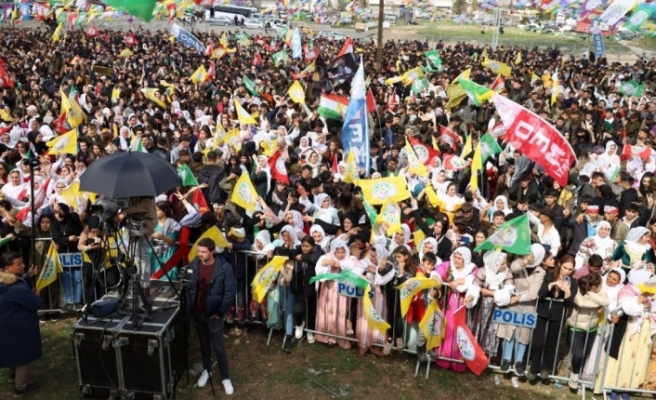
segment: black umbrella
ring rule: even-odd
[[[100,158],[91,164],[80,177],[80,190],[100,194],[112,199],[119,198],[150,196],[154,197],[166,191],[182,185],[177,173],[173,166],[163,157],[147,153],[131,151],[127,152],[116,152],[111,155]]]

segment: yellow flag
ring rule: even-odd
[[[421,277],[416,277],[407,280],[405,283],[397,287],[400,291],[399,295],[401,304],[402,317],[405,317],[411,303],[413,297],[421,291],[432,288],[441,287],[442,282],[433,279]]]
[[[478,175],[479,171],[482,171],[482,160],[481,147],[479,143],[475,150],[471,166],[471,171],[470,184],[472,193],[475,193],[478,188]]]
[[[119,57],[124,58],[125,58],[129,57],[133,55],[133,53],[127,46],[126,48],[122,50],[119,54]]]
[[[248,211],[252,212],[255,211],[255,201],[258,196],[249,177],[248,173],[242,173],[234,186],[233,191],[231,198],[232,202]]]
[[[406,138],[406,144],[405,148],[409,166],[409,171],[416,174],[420,177],[428,177],[428,171],[426,167],[418,158],[413,148],[409,143]]]
[[[348,183],[352,183],[358,186],[359,179],[359,175],[354,155],[353,150],[350,150],[347,157],[346,162],[346,170],[344,175],[342,178],[343,182]]]
[[[468,135],[466,139],[466,141],[459,159],[463,159],[474,150],[472,148],[471,135]]]
[[[55,30],[52,36],[52,41],[54,42],[58,42],[61,38],[63,34],[64,30],[64,26],[62,21]]]
[[[166,105],[163,101],[156,97],[156,95],[157,89],[151,88],[146,88],[142,89],[143,94],[144,93],[146,98],[151,101],[164,110],[166,110]]]
[[[552,80],[553,82],[552,87],[551,100],[550,104],[553,105],[557,100],[558,96],[560,93],[560,83],[559,81],[557,72],[556,71],[553,75]]]
[[[433,207],[439,207],[440,201],[438,197],[431,184],[427,184],[425,187],[425,192],[428,200]]]
[[[532,86],[535,82],[536,82],[540,80],[540,77],[533,72],[531,72],[531,78],[530,82]]]
[[[61,104],[61,113],[67,113],[67,120],[73,129],[81,124],[86,120],[86,116],[78,104],[75,99],[69,98],[60,88]]]
[[[385,80],[385,84],[390,86],[395,84],[396,83],[403,81],[403,76],[395,76]]]
[[[44,264],[36,282],[36,289],[37,293],[57,280],[57,275],[63,272],[61,264],[58,253],[54,244],[51,244],[48,251]]]
[[[297,81],[296,79],[287,92],[289,96],[294,102],[298,104],[306,102],[305,101],[305,95],[303,86],[302,86],[298,80]]]
[[[443,335],[445,325],[444,316],[439,307],[435,299],[431,299],[422,319],[419,324],[419,328],[426,338],[426,349],[429,350],[440,346]]]
[[[451,85],[455,84],[459,84],[459,78],[470,80],[471,68],[468,68],[459,74],[451,83]]]
[[[227,48],[229,44],[229,43],[226,32],[224,31],[220,38],[219,43],[225,48]]]
[[[416,249],[420,249],[420,245],[421,243],[426,237],[425,233],[420,229],[417,230],[412,233],[413,239],[413,241]],[[429,186],[428,184],[427,187]]]
[[[233,147],[235,151],[240,152],[242,145],[242,141],[239,129],[234,129],[224,135],[219,141],[224,142]]]
[[[260,146],[263,150],[263,154],[269,157],[271,157],[275,152],[278,148],[277,140],[273,139],[274,140],[265,139],[260,142]]]
[[[120,97],[120,89],[117,87],[116,87],[112,89],[111,100],[112,103],[117,103]]]
[[[522,52],[520,51],[518,51],[514,62],[514,65],[519,65],[522,61]]]
[[[190,262],[197,257],[197,250],[198,244],[200,240],[205,238],[209,238],[213,240],[217,248],[224,248],[228,246],[228,243],[222,232],[219,230],[217,226],[213,226],[204,232],[194,244],[189,252],[188,258]]]
[[[8,112],[3,109],[0,109],[0,119],[1,119],[6,122],[10,122],[12,121],[12,117],[10,116]]]
[[[411,196],[407,186],[407,182],[404,175],[399,176],[377,179],[359,179],[359,185],[362,190],[363,195],[371,205],[382,205],[388,198],[397,202],[410,198]]]
[[[204,82],[207,76],[207,72],[202,64],[191,76],[190,78],[191,78],[192,83],[197,84],[201,82]]]
[[[378,224],[381,223],[386,223],[387,227],[386,234],[391,237],[395,232],[401,230],[401,210],[399,205],[394,201],[388,198],[383,204],[380,212],[375,222]]]
[[[512,68],[506,64],[498,61],[493,60],[486,58],[481,64],[491,70],[495,74],[499,74],[505,77],[510,77],[512,72]]]
[[[252,285],[252,291],[253,299],[258,303],[262,303],[272,283],[277,280],[278,273],[282,270],[285,263],[288,259],[288,257],[280,256],[276,256],[258,271],[253,280]]]
[[[50,155],[58,155],[62,153],[77,155],[78,151],[77,143],[78,139],[77,129],[75,128],[70,131],[47,142],[46,144],[50,149],[48,153]]]
[[[365,290],[362,298],[362,302],[363,312],[369,328],[373,330],[377,330],[384,334],[391,327],[379,314],[375,309],[371,300],[369,294],[372,289],[370,283]]]
[[[402,75],[402,79],[405,86],[408,86],[412,84],[415,80],[420,78],[424,76],[423,72],[421,68],[422,67],[417,67],[407,71]]]
[[[484,59],[488,57],[487,51],[487,47],[484,47],[482,54],[481,53],[481,58]]]
[[[471,68],[468,68],[456,77],[447,88],[447,93],[449,100],[445,107],[449,113],[453,108],[460,104],[468,96],[464,90],[461,86],[458,80],[459,78],[470,79]]]
[[[234,101],[235,107],[236,110],[239,123],[244,124],[248,124],[257,125],[257,121],[243,108],[236,98]]]
[[[65,204],[74,209],[77,209],[78,199],[81,194],[79,188],[79,181],[74,181],[73,183],[64,189],[59,193],[59,197],[63,200]]]

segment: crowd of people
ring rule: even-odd
[[[93,37],[80,30],[67,31],[65,40],[52,41],[49,29],[0,29],[5,70],[0,107],[6,117],[0,127],[1,237],[0,310],[0,338],[18,329],[42,307],[41,320],[56,319],[60,311],[80,311],[93,297],[81,289],[89,276],[87,269],[60,273],[60,283],[40,292],[41,301],[27,295],[27,283],[34,282],[51,245],[60,253],[99,252],[100,221],[89,213],[89,195],[72,202],[60,193],[75,185],[90,163],[111,153],[139,148],[192,171],[199,184],[176,189],[156,197],[148,274],[157,272],[179,248],[181,239],[193,244],[207,230],[217,226],[229,243],[216,254],[234,271],[236,305],[227,311],[215,304],[213,313],[195,319],[214,334],[203,339],[217,345],[218,318],[242,328],[260,307],[252,306],[251,280],[273,255],[288,257],[275,290],[284,300],[281,323],[285,333],[284,351],[301,339],[383,355],[402,350],[416,351],[418,358],[461,373],[465,368],[455,338],[456,313],[465,306],[471,330],[492,363],[533,383],[555,375],[559,330],[566,330],[570,349],[569,386],[577,391],[580,381],[596,380],[596,388],[619,381],[627,388],[656,389],[656,356],[651,354],[651,337],[656,321],[652,314],[656,233],[654,210],[656,110],[656,60],[641,58],[632,64],[613,63],[590,54],[580,59],[560,51],[426,42],[414,40],[384,42],[382,69],[376,65],[376,44],[368,39],[354,43],[352,53],[340,56],[345,42],[313,38],[315,70],[303,74],[310,61],[305,56],[277,63],[272,56],[286,46],[282,39],[256,36],[249,42],[229,31],[223,54],[213,59],[170,39],[170,32],[138,29],[131,33],[137,44],[126,44],[125,32],[103,30]],[[499,138],[502,151],[487,160],[476,191],[470,188],[472,153],[462,152],[468,136],[474,149],[484,133],[497,131],[502,122],[491,103],[476,105],[467,99],[453,105],[447,94],[455,78],[469,68],[471,81],[490,87],[498,77],[480,63],[483,55],[514,67],[497,92],[545,118],[570,142],[578,158],[566,186],[561,186],[539,165]],[[322,95],[349,96],[351,78],[361,61],[377,110],[368,114],[371,170],[358,170],[361,180],[404,176],[411,196],[400,202],[401,224],[397,228],[368,217],[360,188],[346,179],[348,166],[341,138],[342,118],[327,118],[319,109]],[[369,327],[360,301],[339,295],[334,281],[312,281],[315,276],[348,271],[370,282],[374,309],[391,327],[386,333]],[[521,256],[504,252],[474,250],[504,223],[527,214],[532,228],[530,254]],[[77,128],[78,142],[76,154],[53,152],[45,143],[70,129],[71,115],[62,115],[62,93],[79,104],[86,118]],[[428,86],[416,92],[401,79],[391,85],[386,80],[427,64],[424,53],[437,48],[443,65],[424,71]],[[437,147],[440,154],[428,162],[426,177],[410,171],[406,137]],[[443,334],[437,347],[418,327],[433,299],[438,301],[444,314]],[[492,323],[495,308],[538,313],[535,329]],[[236,182],[246,173],[258,193],[253,213],[231,201]],[[433,279],[435,284],[415,296],[407,309],[401,310],[399,286],[416,277]],[[268,161],[275,145],[289,176],[274,180]],[[619,366],[623,354],[639,353],[632,380]],[[302,82],[306,101],[301,104],[286,96],[296,76]],[[17,396],[31,392],[23,369],[13,369]],[[214,265],[213,244],[206,243],[194,268]],[[639,98],[623,94],[622,85],[631,79],[646,86]],[[0,367],[21,367],[40,355],[3,358]],[[201,42],[220,48],[221,34],[193,32]],[[203,82],[191,81],[200,65],[208,68],[213,61],[215,73]],[[256,119],[257,124],[239,122],[235,101]],[[41,198],[33,226],[21,211]],[[16,253],[37,266],[24,277]],[[223,348],[221,373],[228,393],[232,392]],[[210,209],[196,209],[193,199],[199,190]],[[558,71],[560,92],[552,102],[553,72]],[[238,141],[223,142],[221,132],[238,131]],[[455,144],[442,137],[445,128],[458,135]],[[24,308],[19,314],[4,313],[17,302]],[[590,376],[601,359],[606,373]],[[209,351],[203,351],[203,360],[209,373]],[[428,187],[436,193],[437,203],[428,198]],[[603,347],[602,358],[596,357],[595,345]],[[31,179],[32,158],[39,157]],[[265,309],[270,320],[279,311]],[[628,398],[627,393],[612,393],[617,398]],[[152,98],[143,91],[156,89]]]

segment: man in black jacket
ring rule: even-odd
[[[204,387],[209,379],[212,364],[211,359],[211,351],[214,347],[224,389],[227,395],[232,395],[234,391],[229,374],[228,358],[224,343],[224,318],[235,301],[236,289],[236,282],[232,267],[224,258],[214,253],[216,246],[212,239],[205,238],[199,241],[197,248],[198,256],[191,261],[188,268],[189,279],[188,302],[188,310],[197,328],[203,361],[204,370],[198,382],[198,387]]]
[[[199,184],[207,183],[207,187],[202,189],[203,194],[206,200],[210,204],[222,204],[225,199],[225,195],[220,188],[219,184],[225,176],[224,169],[218,165],[220,159],[217,153],[211,150],[207,155],[207,163],[200,171],[198,175],[198,180]]]

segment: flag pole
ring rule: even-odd
[[[383,35],[383,31],[384,9],[384,0],[379,0],[379,7],[377,41],[377,72],[380,74],[382,71],[382,57]]]

